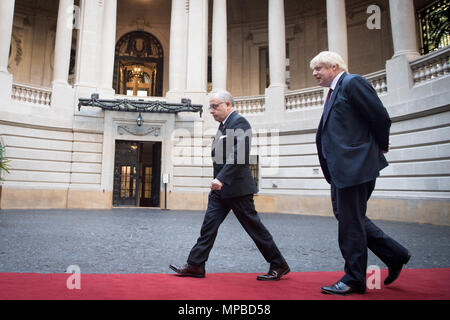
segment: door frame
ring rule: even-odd
[[[162,162],[161,155],[162,143],[158,141],[144,141],[122,140],[115,140],[114,171],[113,200],[113,206],[118,207],[125,206],[148,207],[161,207],[160,198],[161,188],[157,186],[161,186],[161,172]],[[152,171],[151,176],[151,189],[150,196],[146,204],[143,196],[145,193],[145,185],[146,181],[145,174],[145,169],[151,161],[144,161],[143,157],[145,148],[152,148],[151,155],[152,155],[151,164]],[[124,167],[128,167],[127,177],[125,183],[128,184],[126,189],[132,197],[122,197],[123,191],[123,181],[122,176]],[[123,145],[126,147],[121,149],[123,154],[119,153],[118,145]],[[128,151],[126,146],[130,146]],[[128,152],[130,157],[126,157]],[[127,158],[119,158],[124,156]]]
[[[107,111],[99,111],[97,117],[104,115],[103,124],[103,134],[99,135],[98,140],[103,142],[103,149],[98,161],[102,163],[101,179],[99,189],[106,194],[107,201],[112,209],[113,198],[112,198],[114,181],[114,168],[115,140],[121,140],[150,142],[161,142],[161,154],[160,193],[164,192],[164,186],[162,183],[162,176],[167,173],[169,177],[173,177],[173,158],[172,153],[173,143],[173,133],[175,129],[175,121],[176,115],[167,113],[141,113],[144,121],[141,126],[137,126],[136,121],[138,114],[134,112]],[[173,192],[173,179],[169,179],[167,186],[167,192]],[[160,208],[164,202],[161,197]]]
[[[115,140],[114,170],[113,201],[113,206],[119,207],[122,206],[137,206],[140,198],[139,191],[140,161],[139,160],[141,151],[140,142],[124,140]],[[127,188],[123,191],[123,176],[122,178],[123,168],[127,168],[127,171],[125,181]],[[120,144],[124,146],[124,148],[120,148],[124,154],[128,152],[129,156],[120,160],[119,157],[126,156],[119,154],[119,148],[116,147]],[[128,193],[130,197],[122,197],[122,193]],[[124,191],[128,189],[128,192]]]

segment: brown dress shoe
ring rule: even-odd
[[[266,281],[277,281],[281,279],[281,277],[289,273],[290,269],[288,265],[286,264],[278,268],[270,268],[268,273],[263,275],[259,275],[257,276],[257,280]]]
[[[189,264],[186,264],[182,267],[178,267],[174,265],[173,265],[168,266],[180,276],[189,277],[204,278],[205,276],[205,269],[204,267],[200,267]]]

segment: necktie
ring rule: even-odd
[[[333,91],[334,90],[330,88],[324,105],[323,116],[322,126],[323,126],[326,120],[328,113],[330,97],[331,97]]]
[[[217,145],[220,140],[220,138],[224,133],[224,126],[222,122],[221,121],[217,132],[212,145],[211,151],[211,155],[213,159],[213,163],[222,163],[220,158],[216,158],[216,147],[218,147],[218,145]]]
[[[328,111],[330,98],[332,94],[333,89],[330,88],[324,105],[322,124],[322,128],[324,125],[327,117]],[[323,139],[322,140],[321,142],[322,146],[322,154],[324,158],[326,158],[325,149],[325,143]]]

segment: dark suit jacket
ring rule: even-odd
[[[338,188],[350,187],[376,179],[379,175],[380,170],[388,165],[388,164],[381,150],[388,150],[391,121],[387,111],[380,100],[376,92],[370,83],[360,75],[344,73],[339,80],[329,103],[328,114],[321,116],[327,120],[321,120],[317,131],[316,142],[320,162],[325,178],[329,183],[333,182]],[[322,143],[324,147],[325,157],[322,153]]]
[[[257,193],[257,188],[250,169],[250,164],[249,160],[251,144],[251,127],[248,121],[235,111],[227,118],[223,129],[218,131],[212,145],[212,149],[211,153],[213,160],[214,178],[216,178],[224,184],[220,191],[214,191],[223,198],[230,198]]]

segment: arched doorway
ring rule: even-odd
[[[162,96],[163,72],[163,49],[158,39],[148,32],[142,31],[134,31],[126,34],[120,38],[116,45],[115,53],[114,80],[113,86],[117,94],[140,96]]]

